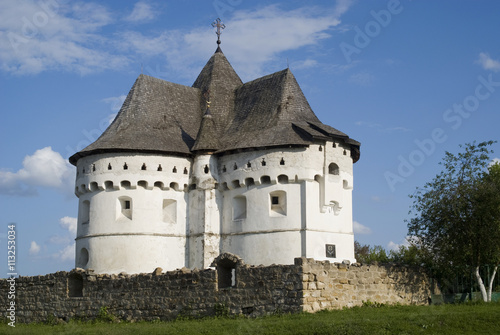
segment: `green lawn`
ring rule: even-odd
[[[17,325],[14,329],[3,323],[0,327],[1,334],[159,334],[316,334],[460,334],[500,334],[500,303],[470,304],[427,306],[393,306],[371,307],[367,306],[335,311],[325,311],[313,314],[279,315],[253,319],[239,318],[212,318],[197,320],[181,320],[169,322],[112,323],[96,322],[89,322],[85,323],[73,321],[66,324],[54,325],[39,324],[25,325]]]

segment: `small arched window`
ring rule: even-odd
[[[332,162],[329,166],[329,174],[335,175],[339,175],[339,168],[337,164],[333,163]]]

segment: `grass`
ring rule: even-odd
[[[0,334],[141,334],[288,334],[454,334],[500,334],[500,303],[470,303],[466,304],[427,306],[395,306],[373,305],[367,304],[362,307],[333,311],[324,311],[313,314],[278,315],[251,319],[240,317],[207,318],[196,320],[180,320],[169,322],[145,322],[131,323],[85,322],[71,321],[65,324],[54,325],[44,324],[17,325],[13,328],[4,323],[0,325]]]

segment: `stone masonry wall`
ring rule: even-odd
[[[431,281],[420,268],[412,268],[390,264],[377,265],[345,264],[331,264],[327,262],[301,258],[295,258],[295,264],[301,266],[302,270],[303,292],[303,311],[313,312],[325,309],[336,309],[361,305],[365,302],[408,305],[412,304],[421,305],[429,303],[431,295]]]
[[[219,269],[193,270],[184,269],[163,273],[158,268],[153,274],[125,275],[94,275],[91,270],[76,270],[39,276],[16,278],[16,321],[22,323],[39,322],[54,318],[65,320],[76,317],[91,319],[96,317],[102,307],[107,307],[107,312],[123,320],[170,320],[180,316],[210,316],[220,312],[253,316],[260,316],[275,313],[297,313],[303,311],[313,312],[324,309],[332,309],[359,305],[368,300],[381,303],[426,304],[430,296],[429,281],[420,271],[388,265],[357,266],[315,261],[311,259],[295,258],[295,265],[251,266],[239,262],[234,267],[235,278],[221,282],[223,274]],[[7,317],[9,283],[4,279],[0,279],[0,303],[2,307],[2,317]],[[232,275],[230,269],[225,275]]]

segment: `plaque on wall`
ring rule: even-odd
[[[336,250],[335,245],[331,244],[326,244],[326,257],[329,258],[336,258]]]

